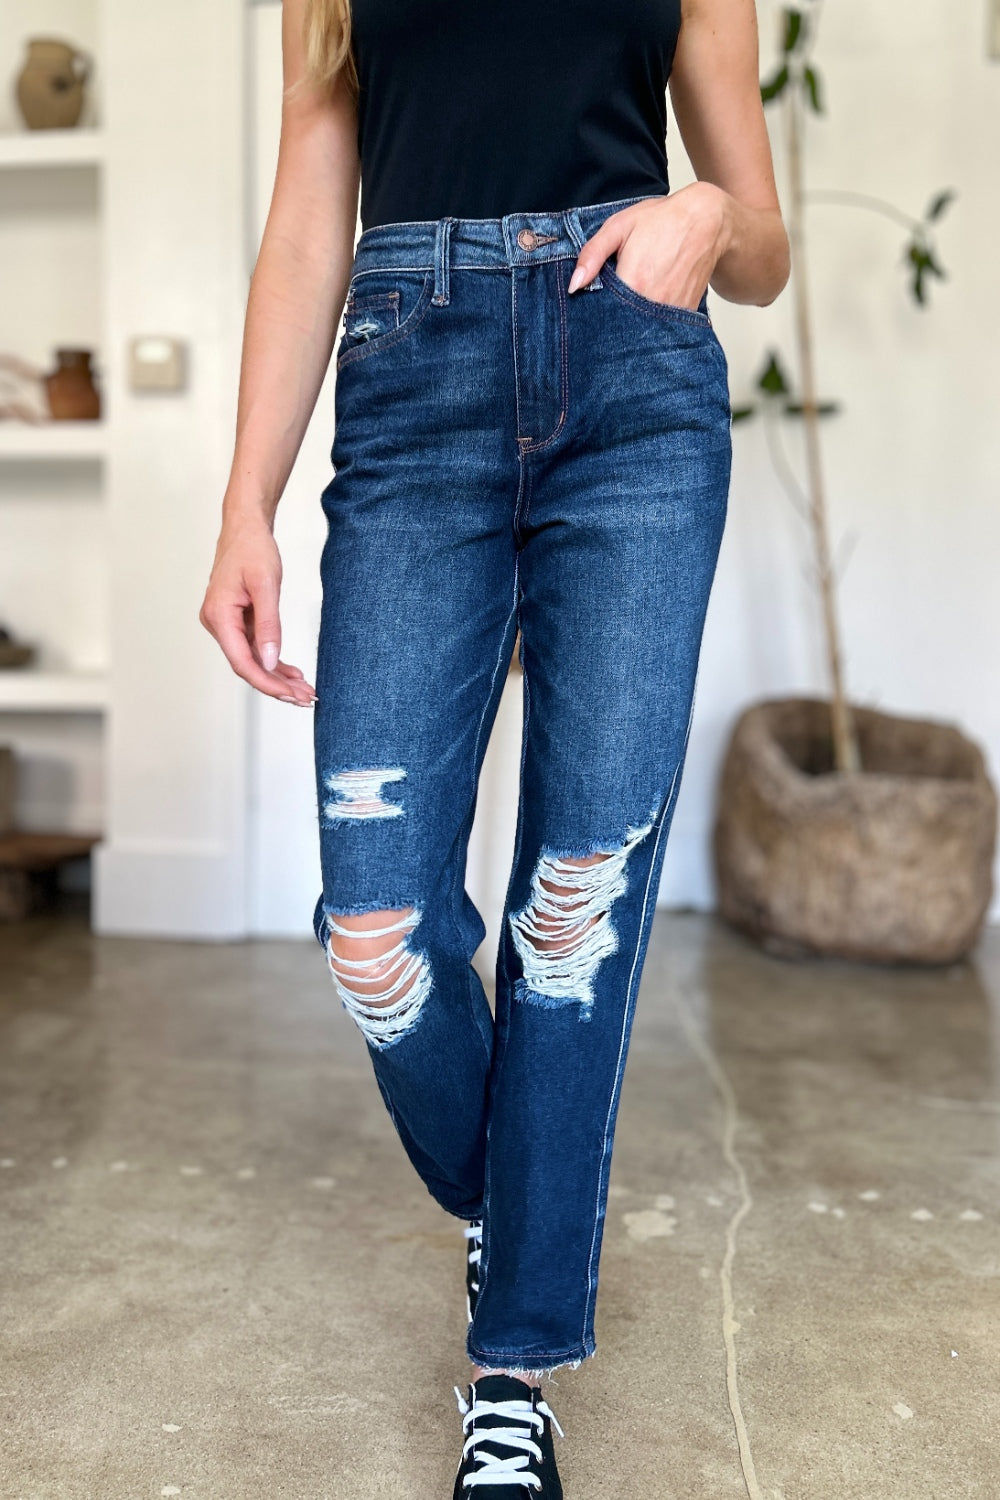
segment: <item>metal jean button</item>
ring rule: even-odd
[[[540,245],[554,242],[560,237],[556,235],[548,235],[540,236],[532,228],[524,228],[517,234],[517,243],[524,251],[532,251]]]

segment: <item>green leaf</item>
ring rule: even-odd
[[[803,70],[803,81],[811,107],[815,113],[823,113],[823,107],[820,95],[820,85],[819,78],[816,72],[810,65]]]
[[[933,199],[926,213],[925,217],[928,222],[936,221],[956,196],[955,190],[949,189],[941,192]]]
[[[761,95],[762,101],[765,105],[778,97],[785,89],[789,80],[789,71],[787,65],[782,65],[769,81],[761,85]]]
[[[931,248],[916,239],[909,246],[907,252],[907,258],[913,266],[916,276],[921,279],[927,274],[933,275],[940,279],[947,279],[947,274],[936,258]]]
[[[748,419],[755,414],[756,406],[752,406],[732,407],[732,419],[733,423]]]
[[[765,394],[769,396],[786,396],[791,392],[776,354],[772,352],[762,374],[758,380],[758,388]]]
[[[786,9],[784,13],[785,27],[783,49],[786,55],[794,51],[802,31],[803,16],[800,11],[792,9]]]

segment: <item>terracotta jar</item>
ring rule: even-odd
[[[16,81],[16,98],[27,127],[34,129],[68,128],[76,125],[83,109],[86,84],[92,70],[92,58],[71,44],[55,38],[32,38],[27,41],[27,58]]]
[[[43,377],[51,413],[53,419],[98,419],[101,414],[100,395],[94,381],[90,349],[56,349],[57,368]]]

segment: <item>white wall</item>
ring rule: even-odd
[[[826,82],[830,113],[809,126],[809,181],[815,188],[848,188],[887,197],[919,215],[936,189],[953,185],[961,196],[940,228],[940,249],[951,278],[932,287],[930,311],[914,307],[897,265],[902,239],[891,223],[853,209],[813,206],[808,223],[822,393],[844,401],[844,413],[825,428],[825,458],[835,534],[859,536],[841,591],[848,672],[854,698],[901,712],[955,719],[982,742],[996,772],[1000,759],[1000,696],[997,679],[1000,597],[992,584],[1000,527],[995,497],[1000,443],[995,415],[1000,386],[993,311],[1000,208],[992,153],[1000,112],[1000,66],[985,57],[985,24],[977,6],[944,12],[929,0],[912,0],[901,28],[897,13],[855,2],[827,8],[818,58]],[[739,710],[759,696],[826,690],[816,600],[805,576],[808,559],[805,530],[777,481],[758,422],[735,428],[730,516],[706,631],[690,751],[661,883],[660,904],[710,906],[713,899],[709,844],[716,781],[727,737]],[[304,931],[318,890],[308,716],[255,701],[253,921],[264,931]],[[318,605],[319,492],[329,475],[332,396],[328,381],[276,527],[287,570],[283,613],[294,660],[311,670]],[[511,676],[487,756],[470,851],[468,886],[488,925],[479,961],[491,966],[512,847],[520,722],[520,678]],[[716,324],[729,358],[734,404],[747,399],[765,348],[774,344],[794,364],[790,291],[770,308],[747,308],[712,300]],[[263,224],[277,139],[278,29],[276,8],[256,11],[258,228]],[[762,73],[776,54],[778,4],[760,0]],[[667,145],[675,187],[692,179],[672,118]],[[778,113],[769,112],[782,197],[786,192]],[[789,426],[789,450],[799,460],[799,434]]]
[[[79,666],[112,661],[109,838],[98,865],[98,924],[107,930],[194,932],[305,931],[318,882],[309,716],[246,693],[197,621],[232,444],[239,342],[249,266],[267,199],[244,234],[243,10],[237,0],[144,7],[104,0],[98,37],[94,5],[10,0],[1,20],[8,33],[60,29],[96,46],[110,147],[107,213],[108,307],[73,291],[100,251],[89,206],[81,204],[74,226],[80,260],[67,258],[60,313],[46,325],[31,300],[5,301],[5,345],[41,359],[57,328],[84,340],[107,328],[106,404],[116,429],[105,513],[86,474],[79,476],[77,568],[54,582],[65,594],[66,638],[51,649]],[[990,144],[997,140],[1000,68],[985,58],[985,22],[978,6],[944,12],[928,0],[912,0],[898,35],[896,13],[855,3],[826,9],[821,57],[831,116],[810,126],[810,182],[881,194],[919,212],[935,188],[954,185],[960,194],[939,235],[949,275],[924,313],[909,302],[896,263],[901,241],[890,223],[852,210],[815,206],[809,221],[822,389],[847,407],[827,429],[826,464],[837,531],[860,536],[842,591],[850,679],[856,697],[898,710],[958,720],[1000,761],[1000,699],[995,681],[1000,609],[992,582],[1000,521],[996,505],[998,362],[993,313],[1000,216]],[[739,708],[760,695],[823,688],[814,599],[803,579],[804,535],[770,468],[759,426],[737,428],[730,518],[706,635],[692,745],[661,888],[664,902],[711,902],[708,838],[715,782],[726,735]],[[333,390],[328,380],[280,515],[287,655],[311,671],[318,607],[319,493],[329,474]],[[470,889],[491,918],[509,853],[516,705],[508,692],[488,759],[470,861]],[[747,393],[764,347],[773,341],[791,355],[790,298],[764,310],[713,302],[737,400]],[[140,398],[124,389],[125,339],[155,329],[190,339],[192,385],[178,397]],[[278,8],[255,9],[251,25],[264,42],[255,128],[276,144]],[[49,497],[19,498],[8,511],[35,553],[46,548]],[[245,710],[253,727],[249,845],[245,847]],[[777,5],[760,0],[764,63],[770,61]],[[686,179],[676,131],[669,140],[675,185]],[[0,246],[12,265],[23,247]],[[102,582],[102,554],[114,582]]]
[[[912,0],[905,10],[856,2],[825,6],[817,58],[826,82],[828,112],[808,127],[808,179],[814,189],[848,189],[884,197],[919,217],[938,188],[955,187],[959,196],[940,226],[938,242],[949,280],[932,284],[929,311],[914,306],[898,264],[904,235],[885,219],[851,208],[815,205],[809,209],[810,271],[816,315],[820,394],[842,400],[844,412],[824,426],[826,469],[835,534],[858,538],[841,590],[849,685],[855,698],[896,712],[953,719],[985,747],[995,778],[1000,770],[1000,598],[995,582],[1000,534],[997,488],[1000,471],[1000,346],[996,331],[997,261],[1000,227],[996,148],[1000,135],[1000,63],[987,58],[985,8]],[[825,688],[814,595],[802,576],[807,555],[803,526],[778,485],[758,423],[736,426],[730,515],[705,638],[691,748],[661,885],[661,900],[707,906],[712,901],[708,839],[715,784],[726,737],[737,711],[756,697]],[[789,293],[768,309],[740,308],[714,298],[714,318],[728,356],[735,404],[749,396],[764,348],[773,344],[794,360]],[[775,56],[777,4],[760,0],[762,72]],[[668,144],[676,186],[691,178],[672,122]],[[783,198],[783,148],[773,105],[768,111]]]
[[[232,455],[242,323],[245,305],[242,63],[244,14],[240,0],[175,0],[167,6],[103,0],[101,46],[109,146],[107,168],[108,408],[114,434],[108,471],[112,706],[110,719],[108,836],[97,863],[96,922],[99,930],[198,936],[241,935],[246,929],[247,885],[245,838],[246,705],[250,690],[233,673],[197,617],[212,561],[223,492]],[[134,393],[126,387],[126,341],[140,333],[171,334],[188,344],[190,377],[185,391],[166,394]]]
[[[312,713],[254,693],[250,705],[249,926],[255,932],[275,934],[309,933],[312,911],[321,886],[312,751]],[[319,560],[327,526],[318,498],[331,472],[334,385],[332,367],[323,386],[277,514],[274,533],[284,562],[281,598],[282,658],[299,666],[313,684],[321,600]],[[248,14],[248,276],[255,259],[270,203],[279,139],[282,79],[280,42],[281,10],[277,3],[256,4]]]

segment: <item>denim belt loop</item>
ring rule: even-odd
[[[449,246],[452,227],[458,220],[452,216],[445,216],[437,220],[435,232],[434,255],[434,292],[431,300],[434,305],[443,306],[448,304],[450,297],[449,272]]]
[[[567,209],[565,215],[568,232],[576,247],[578,254],[587,240],[576,207]],[[583,290],[600,290],[603,286],[598,272]]]

